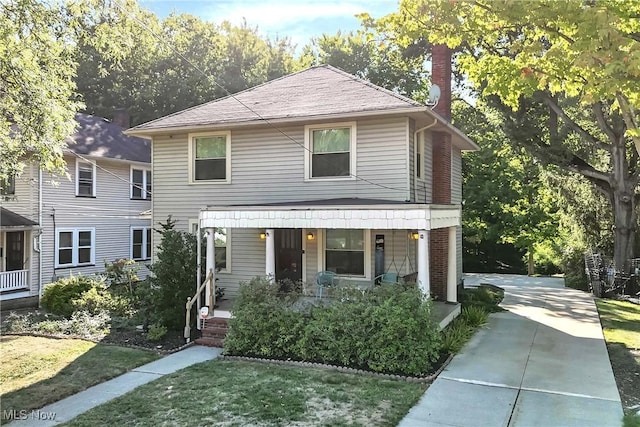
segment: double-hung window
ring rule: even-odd
[[[0,180],[0,195],[5,196],[11,196],[15,195],[15,175],[13,175],[8,177],[4,180]]]
[[[226,183],[230,182],[231,168],[230,137],[230,132],[221,132],[223,133],[203,134],[194,134],[190,135],[190,145],[191,177],[190,182],[219,182]]]
[[[215,228],[214,236],[215,256],[215,261],[216,267],[219,271],[227,273],[230,272],[230,256],[231,254],[229,246],[229,236],[227,228]],[[192,234],[196,234],[198,231],[198,219],[189,219],[189,229]]]
[[[151,258],[152,249],[151,242],[151,235],[152,227],[131,227],[131,250],[130,257],[134,260],[147,260]]]
[[[325,233],[325,269],[343,275],[358,277],[367,277],[366,267],[367,263],[367,238],[365,230],[357,229],[327,229]]]
[[[313,126],[305,126],[305,178],[309,180],[316,179],[353,179],[355,175],[356,155],[355,151],[356,143],[356,126],[354,122]]]
[[[92,162],[88,162],[77,159],[76,164],[76,196],[85,197],[96,197],[96,165]]]
[[[55,267],[58,268],[82,266],[95,264],[95,228],[58,228],[55,234]]]
[[[151,172],[149,168],[145,168],[131,167],[131,193],[130,197],[133,199],[142,200],[150,200],[152,191],[151,190]]]

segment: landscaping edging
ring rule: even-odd
[[[228,360],[255,362],[288,366],[305,367],[309,367],[362,375],[366,375],[374,377],[411,382],[424,383],[432,383],[437,377],[448,365],[454,356],[454,354],[450,354],[439,368],[432,374],[425,377],[419,377],[379,373],[371,371],[347,367],[336,365],[332,365],[320,363],[286,360],[258,358],[239,356],[220,355],[217,359]]]

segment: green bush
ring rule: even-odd
[[[473,334],[474,329],[461,318],[456,318],[453,322],[448,325],[442,333],[442,347],[444,351],[453,354],[458,353]]]
[[[79,297],[71,301],[75,312],[80,311],[86,311],[93,315],[99,314],[101,312],[108,312],[120,316],[130,316],[133,309],[128,299],[122,296],[114,295],[109,291],[103,283],[97,282],[95,286],[85,292]]]
[[[461,313],[461,317],[467,324],[473,328],[479,327],[483,325],[487,322],[488,316],[488,312],[483,308],[479,306],[470,306],[462,309]]]
[[[415,375],[426,374],[440,355],[441,337],[437,327],[431,319],[429,301],[423,301],[420,291],[416,287],[390,286],[379,286],[363,296],[362,292],[345,290],[340,294],[349,296],[338,299],[330,305],[304,306],[295,303],[295,293],[293,298],[279,292],[279,288],[263,279],[256,278],[250,282],[241,284],[239,297],[234,307],[234,316],[230,321],[230,331],[225,342],[225,353],[230,354],[274,358],[287,358],[347,366],[381,372]]]
[[[151,341],[159,342],[166,335],[168,331],[166,327],[162,325],[155,323],[150,326],[147,334],[147,338]]]
[[[485,284],[481,284],[477,287],[465,288],[460,292],[459,297],[463,309],[467,307],[479,307],[483,309],[488,313],[504,311],[499,305],[504,297],[504,292],[501,288],[491,285]]]
[[[585,248],[575,246],[571,246],[566,249],[563,255],[562,264],[564,275],[565,286],[584,291],[589,291],[588,283],[588,279],[585,272],[585,267],[584,256]]]
[[[79,275],[60,279],[57,281],[47,285],[44,289],[41,302],[43,307],[49,312],[69,318],[75,310],[73,301],[81,297],[84,293],[97,286],[100,282],[90,277]]]

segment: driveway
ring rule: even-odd
[[[621,425],[623,411],[604,340],[595,303],[590,294],[564,287],[563,279],[491,274],[465,274],[465,287],[488,282],[506,289],[502,307],[509,311],[491,314],[488,324],[482,328],[432,384],[420,401],[401,422],[399,426],[585,426],[604,427]]]

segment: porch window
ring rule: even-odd
[[[131,250],[130,257],[134,260],[147,260],[151,258],[151,227],[133,227],[131,230]]]
[[[15,175],[11,176],[10,176],[5,180],[0,180],[0,195],[5,196],[10,196],[15,195]]]
[[[355,174],[355,123],[345,123],[343,124],[327,125],[316,127],[307,126],[305,135],[306,151],[306,179],[325,178],[352,178]]]
[[[79,158],[76,162],[76,196],[85,197],[95,197],[96,193],[96,167],[95,163],[79,161]]]
[[[229,239],[228,230],[225,228],[216,228],[214,234],[215,258],[215,264],[217,269],[222,272],[230,272],[230,260]],[[192,234],[196,234],[198,231],[198,219],[189,219],[189,229]]]
[[[95,228],[87,228],[85,229],[57,229],[55,236],[55,268],[71,267],[95,264]]]
[[[151,171],[147,168],[135,168],[131,167],[131,198],[139,200],[151,200]]]
[[[191,143],[190,147],[192,163],[192,182],[207,181],[230,182],[230,132],[223,133],[191,136]]]
[[[365,276],[365,256],[366,250],[364,230],[328,229],[325,234],[325,269],[341,275],[356,276]]]

